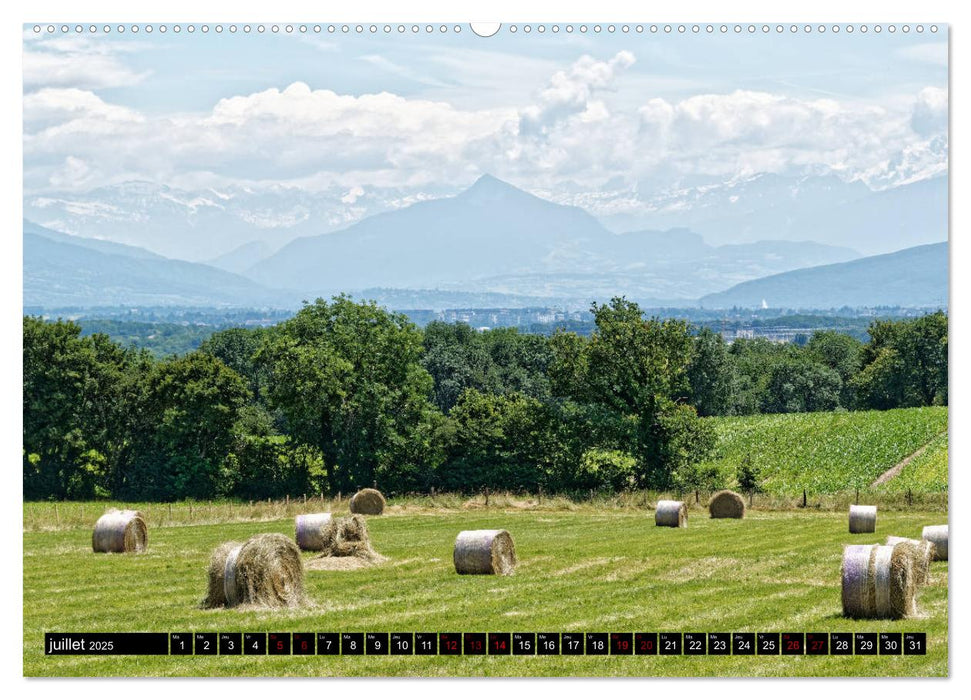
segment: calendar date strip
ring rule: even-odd
[[[612,632],[405,632],[179,632],[175,633],[45,633],[45,655],[123,655],[224,656],[282,655],[347,656],[550,656],[700,656],[925,655],[927,651],[926,633],[910,632],[789,632]]]

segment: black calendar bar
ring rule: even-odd
[[[45,655],[169,655],[169,633],[46,633],[44,643]]]
[[[322,632],[229,632],[120,633],[45,633],[45,655],[134,655],[225,656],[276,655],[358,656],[369,657],[395,655],[419,656],[440,655],[522,656],[581,655],[634,657],[643,655],[678,656],[724,656],[829,655],[868,656],[925,655],[928,651],[926,633],[909,632],[609,632]]]

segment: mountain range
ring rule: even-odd
[[[67,235],[24,221],[23,244],[23,305],[50,308],[76,307],[169,305],[174,306],[294,306],[300,301],[295,296],[264,288],[251,280],[210,266],[165,258],[136,247]]]
[[[708,308],[753,307],[764,305],[774,308],[810,309],[850,307],[901,306],[948,308],[948,243],[938,243],[905,249],[894,253],[868,257],[848,262],[796,270],[742,283],[722,292],[701,297],[700,304]]]
[[[745,280],[811,265],[845,261],[860,256],[850,248],[808,242],[766,241],[743,245],[709,246],[700,236],[685,229],[614,234],[581,208],[556,204],[527,193],[490,176],[483,176],[470,188],[456,196],[421,202],[400,210],[372,216],[341,231],[297,239],[243,273],[269,287],[290,286],[315,295],[373,287],[442,289],[518,295],[552,299],[578,299],[587,306],[591,298],[606,298],[621,293],[640,300],[691,300]]]
[[[879,191],[872,190],[860,180],[846,181],[832,174],[788,175],[765,173],[725,181],[712,178],[661,185],[657,183],[608,183],[595,194],[587,186],[568,182],[547,190],[532,192],[554,203],[575,205],[593,214],[610,232],[687,228],[703,236],[709,244],[750,243],[762,240],[812,241],[839,246],[848,245],[867,256],[946,239],[948,177],[940,175]],[[331,233],[378,214],[400,210],[416,202],[455,196],[467,187],[460,183],[427,184],[407,188],[392,186],[347,187],[335,184],[310,190],[284,184],[188,188],[141,181],[128,181],[83,191],[52,190],[24,196],[24,217],[44,226],[78,236],[110,240],[140,247],[167,257],[198,262],[212,261],[247,242],[260,241],[273,251],[298,238]]]
[[[123,305],[276,306],[289,309],[305,299],[345,292],[385,301],[396,308],[443,308],[474,300],[488,300],[490,306],[560,306],[586,309],[591,302],[622,294],[647,306],[734,305],[760,305],[764,297],[770,304],[806,308],[857,305],[856,299],[908,306],[940,303],[940,279],[947,280],[946,243],[943,255],[914,254],[906,263],[891,255],[862,258],[853,248],[810,241],[768,240],[712,246],[701,233],[682,227],[615,234],[583,209],[541,199],[490,176],[483,176],[471,187],[455,196],[423,201],[366,218],[341,230],[298,238],[275,250],[259,237],[202,263],[173,259],[143,248],[110,240],[66,234],[24,221],[24,305],[46,307]],[[869,280],[873,293],[841,285],[841,275]],[[807,270],[830,270],[819,283],[805,282]],[[856,224],[875,236],[864,220]],[[856,244],[858,237],[848,236],[841,241]],[[910,288],[897,278],[911,279]]]
[[[825,244],[846,245],[850,241],[853,248],[867,255],[885,253],[946,239],[948,230],[948,180],[946,176],[937,176],[875,192],[859,181],[845,182],[833,175],[796,178],[772,174],[760,174],[750,178],[724,184],[674,188],[654,194],[644,212],[609,216],[601,219],[610,229],[618,232],[641,228],[665,229],[677,226],[690,228],[712,243],[749,242],[763,239],[810,240]]]

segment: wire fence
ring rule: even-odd
[[[150,528],[230,523],[265,522],[290,519],[301,513],[328,512],[336,513],[349,512],[349,498],[340,493],[335,497],[305,495],[257,501],[222,500],[167,503],[140,503],[115,501],[61,502],[26,502],[23,508],[23,528],[25,532],[91,528],[100,515],[111,508],[140,510]],[[390,515],[496,510],[562,511],[571,512],[588,510],[596,513],[652,510],[657,500],[683,500],[690,510],[706,511],[713,491],[665,492],[642,490],[611,493],[560,494],[493,492],[486,490],[477,494],[441,493],[405,495],[389,498],[386,513]],[[827,494],[778,495],[774,494],[742,494],[751,511],[808,511],[831,512],[844,511],[852,504],[876,505],[885,510],[948,513],[948,492],[909,492],[893,493],[860,489]]]

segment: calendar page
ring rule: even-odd
[[[23,28],[23,674],[27,676],[941,677],[949,674],[948,596],[949,26],[942,23],[122,23],[101,21],[27,23]]]

